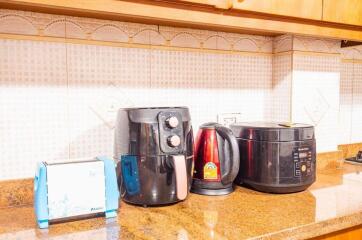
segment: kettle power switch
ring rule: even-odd
[[[170,128],[175,128],[179,125],[179,121],[177,117],[173,116],[172,116],[166,119],[166,125]]]
[[[170,147],[176,147],[180,145],[181,141],[180,137],[177,135],[172,135],[167,138],[167,142]]]

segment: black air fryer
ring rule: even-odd
[[[304,190],[312,184],[316,178],[316,146],[314,134],[314,127],[306,124],[292,124],[261,122],[253,122],[249,123],[240,123],[232,124],[230,127],[238,141],[240,153],[240,166],[238,175],[234,183],[242,184],[263,192],[278,193],[287,193],[296,192]]]
[[[158,205],[174,203],[185,199],[189,192],[191,185],[191,178],[193,159],[193,136],[189,111],[187,107],[161,107],[159,108],[136,108],[120,109],[118,112],[115,133],[115,158],[121,161],[117,168],[121,195],[122,199],[127,202],[144,206],[153,205]]]

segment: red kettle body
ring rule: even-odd
[[[228,128],[216,123],[206,123],[201,126],[198,132],[195,145],[194,157],[195,161],[193,176],[193,181],[191,189],[192,192],[207,195],[222,195],[230,193],[233,191],[233,182],[239,170],[240,161],[238,143],[231,130]]]

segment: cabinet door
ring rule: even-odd
[[[321,20],[322,18],[322,0],[233,0],[233,8],[243,10],[270,14],[308,19]]]
[[[233,1],[234,0],[180,0],[178,1],[185,2],[186,2],[198,4],[208,5],[216,7],[216,8],[227,9],[231,8]]]
[[[354,25],[362,26],[362,1],[360,0],[324,0],[323,5],[323,20],[325,21],[342,23]]]
[[[358,240],[362,239],[362,225],[356,227],[344,230],[337,232],[332,233],[322,236],[316,237],[308,240]]]

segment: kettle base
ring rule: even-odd
[[[219,189],[214,189],[196,188],[191,188],[190,192],[202,195],[217,196],[222,195],[226,195],[232,193],[234,190],[232,186],[231,187]]]

